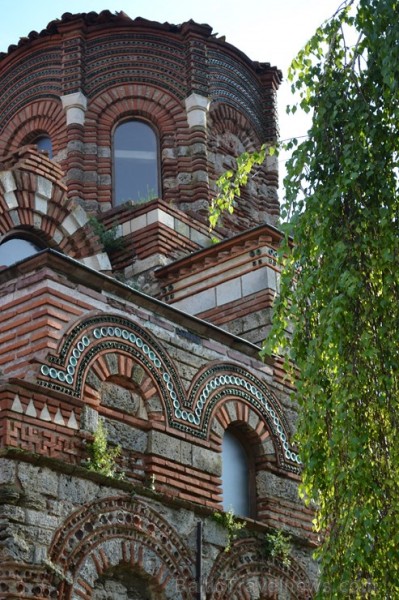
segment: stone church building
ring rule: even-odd
[[[206,26],[190,21],[180,25],[162,24],[107,11],[64,16],[39,32],[32,32],[0,56],[0,599],[137,600],[305,600],[314,595],[318,570],[311,558],[316,542],[311,526],[312,514],[298,499],[300,460],[292,440],[297,412],[279,358],[261,362],[258,350],[269,329],[279,273],[275,252],[280,240],[277,165],[272,159],[259,169],[245,189],[233,215],[225,215],[215,232],[209,233],[208,210],[219,174],[234,166],[237,155],[277,140],[276,97],[282,73],[270,64],[254,62]],[[113,477],[88,461],[102,424],[109,441],[103,457],[112,459],[113,448],[121,447]],[[278,550],[279,530],[289,534],[288,557]],[[237,516],[245,526],[235,532]]]

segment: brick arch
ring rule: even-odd
[[[266,384],[248,370],[235,364],[227,363],[216,363],[206,368],[200,372],[192,383],[189,393],[189,406],[198,429],[198,435],[213,442],[220,449],[221,434],[220,427],[224,430],[229,424],[235,421],[253,420],[255,432],[264,440],[269,432],[274,447],[277,463],[279,467],[290,472],[298,473],[300,461],[290,442],[291,432],[283,411],[277,399]]]
[[[261,542],[253,538],[247,538],[234,542],[229,553],[222,551],[216,559],[208,579],[206,600],[247,600],[252,597],[263,598],[278,598],[280,593],[288,600],[308,600],[314,596],[314,589],[307,574],[299,564],[291,558],[290,566],[284,565],[279,559],[268,557]]]
[[[139,385],[146,398],[151,398],[156,394],[159,398],[164,409],[163,417],[170,425],[174,404],[185,405],[185,392],[176,368],[174,364],[161,344],[145,329],[129,318],[114,314],[101,314],[86,316],[77,322],[61,339],[57,353],[49,355],[46,361],[41,365],[38,380],[39,385],[85,400],[95,406],[99,404],[99,390],[101,382],[112,376],[131,377],[136,364],[144,370],[143,380]]]
[[[67,137],[66,118],[65,113],[62,108],[61,101],[53,98],[49,98],[33,101],[19,110],[7,124],[1,134],[0,143],[0,155],[5,155],[15,151],[22,146],[32,141],[32,136],[36,133],[46,133],[50,136],[53,146],[53,153],[56,155],[61,149],[66,147],[67,143]]]
[[[175,200],[178,187],[178,175],[181,164],[183,159],[175,155],[175,148],[182,139],[188,139],[189,132],[186,113],[181,101],[170,92],[148,84],[144,86],[139,84],[116,85],[108,90],[106,94],[100,94],[91,101],[86,114],[85,129],[85,134],[96,139],[98,148],[108,149],[99,153],[98,160],[98,168],[101,173],[108,177],[108,182],[97,186],[98,197],[99,201],[108,202],[112,194],[112,136],[115,126],[120,122],[128,118],[141,118],[152,124],[159,137],[160,167],[160,182],[163,189],[162,196],[164,200]]]
[[[88,504],[74,512],[56,532],[48,552],[48,556],[56,571],[61,572],[64,578],[59,587],[59,596],[66,600],[78,597],[91,598],[96,580],[113,567],[123,565],[141,569],[164,592],[166,599],[191,600],[189,590],[193,587],[194,559],[186,545],[170,524],[152,508],[141,500],[118,496],[105,498]]]
[[[93,359],[86,372],[82,393],[85,402],[97,407],[101,402],[101,392],[102,384],[108,381],[118,381],[123,387],[124,381],[134,383],[136,388],[142,399],[146,404],[158,408],[148,412],[148,418],[165,421],[165,407],[163,403],[159,386],[150,373],[147,366],[141,362],[138,358],[125,351],[111,349],[98,352]]]
[[[31,146],[25,146],[4,158],[2,165],[2,173],[0,177],[0,237],[21,230],[33,232],[49,246],[60,251],[69,256],[84,261],[90,257],[90,266],[101,269],[107,263],[107,259],[100,261],[98,255],[102,253],[102,246],[97,234],[93,231],[86,214],[82,207],[67,197],[66,187],[63,181],[63,172],[57,164]]]
[[[250,152],[259,149],[262,143],[249,120],[245,116],[232,106],[218,102],[214,102],[210,104],[209,115],[209,144],[211,149],[214,146],[216,137],[224,134],[228,132],[238,137],[244,146],[244,150]]]
[[[216,181],[224,171],[231,169],[236,170],[236,158],[245,151],[250,153],[261,148],[262,140],[257,134],[249,120],[235,108],[220,102],[211,104],[209,116],[209,133],[208,146],[210,159],[209,164],[209,170],[212,192],[216,194]],[[247,185],[242,188],[240,201],[235,209],[233,216],[223,215],[221,222],[228,232],[235,231],[241,231],[257,224],[261,224],[272,215],[279,216],[279,203],[277,194],[278,182],[277,162],[269,157],[263,164],[256,167],[248,181]]]
[[[211,417],[210,436],[212,442],[220,451],[222,443],[224,430],[230,429],[238,431],[245,439],[247,444],[255,449],[270,438],[270,432],[266,422],[258,412],[251,406],[246,403],[239,400],[233,399],[227,395],[215,408],[215,411]]]
[[[188,127],[185,112],[182,113],[182,102],[169,92],[150,85],[143,86],[136,84],[122,86],[116,86],[108,90],[106,94],[101,94],[92,100],[86,115],[87,128],[95,124],[97,132],[97,138],[99,145],[110,141],[110,136],[114,127],[119,121],[128,117],[142,117],[151,122],[162,133],[173,132],[175,128]]]

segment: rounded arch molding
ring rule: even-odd
[[[25,146],[7,157],[2,164],[3,169],[0,175],[0,237],[12,233],[17,235],[18,231],[31,232],[49,246],[83,262],[89,260],[90,266],[103,270],[110,267],[108,259],[103,255],[100,241],[97,235],[91,227],[84,209],[73,200],[68,198],[66,188],[62,181],[63,171],[53,162],[30,146]],[[48,173],[46,178],[36,172]]]
[[[255,132],[253,126],[245,116],[233,107],[227,104],[213,101],[210,105],[209,114],[209,121],[210,141],[209,143],[211,147],[215,142],[215,137],[230,133],[237,136],[244,147],[245,151],[251,152],[256,150],[260,147],[262,142]]]
[[[61,574],[62,581],[59,587],[59,596],[66,600],[91,596],[96,580],[112,568],[121,565],[138,569],[145,574],[165,593],[165,597],[175,600],[189,600],[189,591],[193,584],[194,560],[190,552],[180,537],[167,521],[157,512],[142,500],[116,496],[94,501],[71,514],[54,536],[48,552],[48,563],[55,574]]]
[[[279,465],[284,470],[299,474],[301,462],[297,453],[291,445],[289,426],[279,402],[266,384],[247,369],[236,364],[228,363],[216,363],[202,371],[193,382],[189,395],[188,405],[195,416],[199,418],[199,427],[205,438],[209,438],[214,429],[216,433],[216,422],[221,423],[224,428],[235,421],[247,421],[250,412],[254,412],[260,419],[260,427],[264,425],[271,436]],[[234,409],[224,410],[227,404],[235,404]],[[224,415],[219,414],[224,411]]]
[[[171,428],[202,440],[209,440],[214,421],[218,418],[218,412],[226,401],[238,400],[241,405],[250,407],[261,419],[272,436],[279,466],[284,470],[298,474],[300,467],[299,457],[291,445],[289,427],[279,403],[266,384],[246,369],[236,364],[218,363],[205,368],[195,379],[187,394],[184,389],[176,367],[161,344],[145,329],[131,319],[119,315],[99,314],[83,319],[70,330],[61,341],[58,353],[50,355],[41,366],[38,381],[40,385],[79,398],[84,398],[85,390],[89,395],[99,390],[90,381],[88,377],[93,364],[111,352],[118,356],[113,372],[105,365],[103,380],[109,375],[121,374],[126,377],[126,371],[121,366],[125,360],[142,365],[157,389],[165,409],[167,425]]]
[[[30,141],[30,137],[36,133],[45,133],[49,135],[53,143],[54,154],[57,154],[60,149],[66,147],[67,137],[66,117],[59,98],[50,98],[36,100],[21,108],[6,125],[2,133],[0,144],[0,154],[7,154],[16,150]]]
[[[252,537],[235,541],[228,553],[222,551],[218,556],[213,566],[207,583],[206,600],[246,600],[250,597],[263,598],[278,598],[283,597],[289,600],[308,600],[314,596],[314,589],[308,576],[302,567],[291,557],[289,566],[284,565],[280,560],[267,556],[261,542]]]
[[[166,412],[166,418],[169,425],[173,425],[175,407],[184,402],[184,391],[176,367],[161,344],[142,327],[132,320],[119,315],[99,314],[83,319],[64,336],[57,354],[49,355],[46,362],[41,365],[38,380],[40,385],[79,398],[92,397],[99,389],[97,384],[93,384],[90,373],[94,373],[99,383],[112,375],[126,375],[129,370],[129,365],[140,364],[153,382],[159,393]],[[111,352],[116,358],[113,367],[107,359]],[[96,362],[104,361],[99,370],[92,369]]]
[[[110,89],[106,95],[101,94],[92,100],[86,115],[87,129],[94,127],[99,145],[108,145],[110,140],[113,129],[118,122],[131,118],[144,119],[153,124],[161,136],[165,134],[174,135],[175,131],[183,126],[187,126],[187,122],[181,121],[181,102],[172,94],[166,90],[162,90],[149,84],[144,86],[137,84],[132,84],[125,86],[118,86]]]

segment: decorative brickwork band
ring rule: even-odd
[[[263,598],[267,599],[282,598],[289,600],[307,600],[314,595],[313,587],[305,571],[292,558],[289,566],[285,566],[279,559],[274,559],[267,555],[264,546],[257,540],[249,538],[236,541],[229,552],[221,552],[215,562],[210,575],[207,586],[206,600],[248,600],[252,598]]]
[[[94,502],[71,514],[55,535],[48,554],[54,572],[59,572],[63,580],[59,589],[59,597],[65,600],[82,598],[90,599],[96,580],[114,567],[121,565],[138,568],[148,576],[169,600],[191,600],[190,591],[194,577],[194,560],[185,543],[170,525],[152,508],[140,500],[133,500],[128,497],[110,497]]]
[[[42,565],[27,565],[12,561],[2,560],[0,566],[0,583],[1,581],[0,596],[1,600],[25,599],[40,600],[44,598],[59,599],[56,583],[51,581],[51,573]]]
[[[160,343],[155,340],[148,332],[131,320],[115,315],[100,315],[85,320],[78,324],[63,341],[58,355],[49,356],[47,363],[41,366],[39,382],[42,386],[69,394],[75,397],[81,397],[88,376],[96,360],[103,355],[112,352],[119,356],[132,357],[134,362],[138,362],[152,379],[165,407],[166,419],[170,427],[202,439],[209,439],[212,418],[219,403],[223,403],[228,398],[234,398],[250,406],[261,416],[273,438],[280,467],[295,473],[299,472],[300,459],[295,451],[291,448],[289,429],[278,401],[265,384],[244,368],[233,364],[217,364],[207,369],[196,378],[188,394],[185,393],[175,366]],[[89,397],[94,395],[89,389]]]

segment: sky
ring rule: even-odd
[[[114,12],[122,10],[132,18],[139,16],[147,19],[178,24],[191,19],[199,23],[208,23],[216,33],[226,37],[226,41],[239,48],[253,60],[270,63],[282,70],[284,78],[289,64],[299,50],[303,47],[318,25],[331,16],[340,4],[340,0],[124,0],[0,0],[2,15],[0,22],[0,51],[6,51],[9,45],[17,43],[20,37],[24,37],[32,30],[39,31],[45,28],[49,22],[60,17],[65,12],[74,13],[107,10]],[[305,135],[309,124],[307,118],[298,112],[293,116],[286,116],[285,106],[291,101],[289,87],[286,81],[281,86],[278,96],[280,135],[281,139]]]

